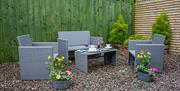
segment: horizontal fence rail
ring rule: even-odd
[[[0,62],[13,62],[18,60],[18,46],[16,36],[26,34],[30,34],[34,41],[56,41],[57,37],[57,32],[60,31],[84,30],[89,30],[93,36],[99,35],[103,37],[106,42],[108,37],[108,36],[114,22],[120,14],[123,16],[125,21],[129,27],[129,32],[134,31],[134,0],[0,0]]]

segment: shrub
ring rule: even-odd
[[[110,42],[108,43],[115,44],[119,44],[123,45],[124,41],[128,38],[128,25],[126,24],[125,23],[122,16],[119,16],[116,22],[114,23],[112,31],[110,32],[110,36],[108,40]]]
[[[169,44],[172,37],[171,35],[171,31],[169,22],[167,14],[164,12],[163,12],[155,19],[157,20],[153,23],[152,28],[152,33],[156,33],[161,34],[165,36],[166,36],[166,38],[164,44],[167,44],[165,45]]]
[[[128,45],[128,40],[143,40],[148,39],[143,37],[143,36],[138,35],[134,34],[136,35],[131,35],[129,38],[124,41],[124,45]]]

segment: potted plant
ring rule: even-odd
[[[69,69],[71,62],[70,60],[69,62],[65,64],[63,61],[64,60],[64,56],[60,57],[57,57],[53,59],[52,60],[51,56],[48,56],[48,60],[46,64],[48,64],[50,66],[48,70],[49,70],[49,76],[52,81],[53,81],[52,83],[52,87],[56,89],[65,89],[69,88],[70,84],[70,83],[72,72],[70,68]]]
[[[150,65],[151,53],[149,52],[141,51],[137,56],[137,57],[139,60],[137,67],[138,73],[138,79],[144,81],[148,82],[153,81],[155,80],[158,75],[158,69],[154,67],[151,68]]]

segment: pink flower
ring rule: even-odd
[[[154,67],[149,69],[151,70],[149,71],[154,72],[158,72],[158,69]]]
[[[72,73],[72,72],[68,70],[65,72],[69,75],[73,74]]]

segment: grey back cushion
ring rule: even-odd
[[[58,37],[62,39],[67,39],[68,41],[68,46],[83,45],[86,43],[88,43],[89,45],[90,41],[90,32],[88,31],[68,31],[64,32],[58,32]]]
[[[152,44],[163,44],[165,40],[165,36],[160,34],[153,34],[153,37]]]
[[[26,35],[18,36],[17,37],[17,38],[19,46],[32,46],[32,41],[29,34]]]

